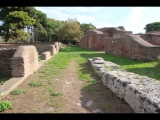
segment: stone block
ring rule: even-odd
[[[33,73],[38,67],[38,53],[35,47],[33,46],[19,46],[17,50],[14,54],[12,58],[11,59],[12,76],[13,77],[22,77],[27,76]]]
[[[41,55],[41,59],[43,60],[47,60],[51,58],[51,52],[49,51],[45,51],[47,52],[43,52]]]
[[[152,78],[150,78],[146,76],[141,76],[137,74],[130,72],[128,72],[121,68],[117,65],[111,62],[107,61],[105,62],[104,67],[98,65],[102,65],[100,64],[95,64],[93,63],[93,59],[89,58],[88,61],[95,71],[101,77],[103,84],[111,90],[115,95],[121,99],[124,99],[130,106],[134,111],[136,113],[160,113],[160,104],[159,106],[160,100],[160,92],[159,94],[160,88],[160,82]]]

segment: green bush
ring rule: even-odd
[[[12,105],[10,101],[0,101],[0,112],[4,111],[8,109],[12,108]]]

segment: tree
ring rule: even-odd
[[[73,19],[69,19],[65,21],[62,25],[61,27],[60,25],[58,32],[58,36],[60,40],[66,40],[70,42],[71,40],[75,40],[75,41],[79,39],[82,35],[82,30],[81,32],[80,26],[77,22],[77,21]]]
[[[7,7],[0,7],[0,20],[3,24],[5,19],[5,18],[10,12],[17,11],[22,11],[26,9],[26,6],[20,7],[16,6],[12,7],[14,6],[9,6]],[[1,35],[3,35],[5,39],[7,39],[9,34],[9,28],[5,27],[5,28],[2,26],[0,26],[0,31],[1,29],[0,34]]]
[[[47,18],[47,27],[46,25],[47,34],[50,42],[51,40],[52,42],[52,38],[56,38],[57,36],[56,28],[60,27],[62,23],[59,21],[52,18]]]
[[[33,25],[36,21],[36,20],[28,16],[27,12],[19,11],[13,11],[15,12],[11,12],[5,17],[4,22],[1,27],[1,28],[8,29],[9,27],[9,33],[6,39],[8,41],[10,39],[23,40],[27,38],[28,37],[30,36],[25,32],[24,33],[24,28],[29,25]]]
[[[85,24],[80,24],[80,27],[83,32],[83,35],[87,33],[86,32],[90,31],[88,30],[93,30],[97,28],[92,24],[90,22],[89,24],[83,23]]]
[[[154,23],[150,23],[146,25],[144,29],[147,30],[145,32],[155,31],[160,30],[160,22],[152,22]]]

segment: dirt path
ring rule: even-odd
[[[39,113],[133,113],[132,109],[122,100],[121,100],[117,97],[108,89],[100,82],[96,84],[94,84],[86,85],[87,81],[88,80],[84,81],[78,79],[77,68],[76,69],[77,64],[76,59],[73,59],[66,69],[63,70],[60,76],[53,76],[46,78],[42,77],[40,72],[43,68],[43,67],[36,73],[28,77],[17,89],[20,88],[26,89],[27,91],[26,93],[19,95],[10,95],[12,94],[7,95],[5,99],[3,100],[8,100],[12,102],[13,106],[13,109],[11,109],[1,112],[4,113],[34,113],[32,112]],[[31,87],[27,84],[34,80],[38,80],[42,82],[43,86],[37,87]],[[60,96],[51,96],[50,93],[54,91],[58,91],[63,94]],[[96,75],[91,75],[96,79],[101,79]],[[84,67],[91,67],[87,64],[84,64]]]

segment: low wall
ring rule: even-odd
[[[108,53],[114,54],[117,55],[128,58],[139,60],[144,60],[149,61],[153,60],[158,56],[160,55],[160,46],[153,45],[142,39],[140,36],[136,35],[129,35],[125,37],[119,38],[120,37],[116,37],[106,38],[105,47],[105,52]]]
[[[125,71],[125,70],[121,68],[117,65],[111,62],[107,61],[105,61],[101,58],[96,57],[94,58],[89,58],[88,61],[95,71],[101,78],[104,85],[108,87],[115,95],[121,99],[124,99],[130,106],[134,111],[136,113],[160,113],[160,104],[159,106],[160,100],[160,93],[159,95],[160,87],[160,82],[159,82],[156,80],[145,76],[141,76],[137,74]]]
[[[26,46],[31,45],[35,46],[38,52],[38,54],[40,54],[46,51],[49,51],[49,47],[50,45],[54,45],[54,43],[48,42],[36,42],[32,43],[1,43],[2,47],[5,48],[14,48],[12,47],[17,48],[20,46]]]
[[[51,52],[49,51],[45,51],[47,52],[43,52],[41,55],[41,59],[43,60],[47,60],[51,58]]]
[[[10,48],[12,49],[9,48],[7,49],[0,49],[0,75],[7,75],[11,76],[11,69],[12,71],[11,66],[11,59],[15,52],[17,48]]]
[[[160,45],[160,34],[156,34],[152,33],[154,34],[149,33],[147,34],[138,34],[141,38],[150,43],[154,45]]]
[[[19,46],[17,50],[11,59],[12,76],[13,77],[23,77],[27,76],[31,74],[37,69],[38,65],[38,53],[35,47],[33,46]]]

